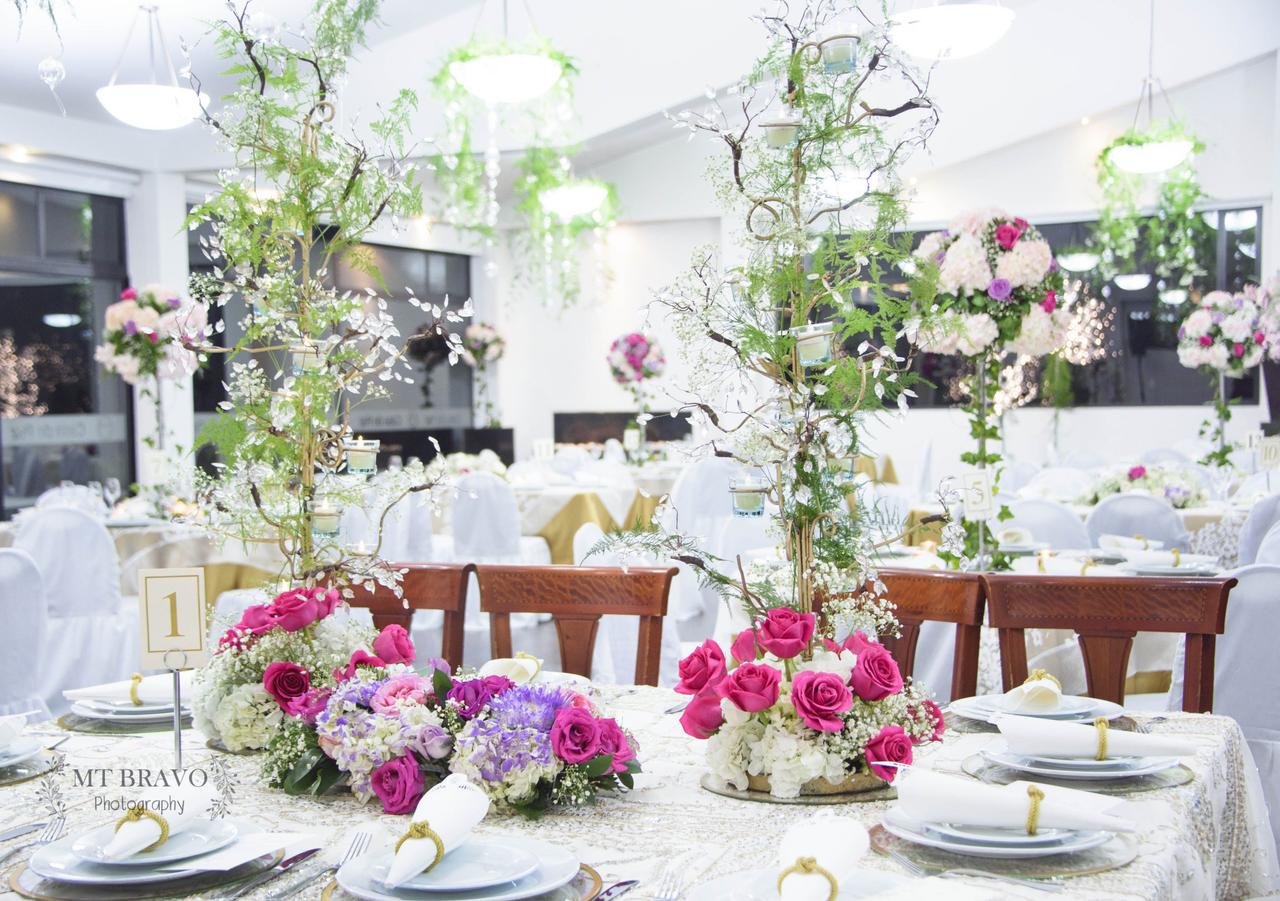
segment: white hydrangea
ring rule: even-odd
[[[251,683],[238,686],[221,699],[213,713],[212,722],[224,746],[230,751],[236,751],[265,748],[282,722],[283,714],[278,704],[261,684]]]
[[[985,231],[990,223],[995,219],[1008,220],[1012,217],[1004,210],[999,208],[991,207],[989,208],[970,211],[959,216],[950,223],[949,228],[952,233],[964,233],[978,235]]]
[[[1009,343],[1008,349],[1014,353],[1032,356],[1042,356],[1052,353],[1061,346],[1065,338],[1066,323],[1056,310],[1051,314],[1039,306],[1034,306],[1024,315],[1017,337]]]
[[[981,240],[974,235],[966,233],[960,236],[948,249],[939,273],[939,290],[944,293],[952,294],[969,293],[980,290],[985,290],[992,278],[985,248]]]
[[[960,324],[959,316],[951,311],[935,317],[926,325],[919,327],[916,336],[916,341],[920,349],[926,352],[946,355],[955,354],[959,340]]]
[[[1183,324],[1186,337],[1195,339],[1208,334],[1213,325],[1211,315],[1206,309],[1198,308],[1187,316]]]
[[[996,266],[996,277],[1007,279],[1014,288],[1038,284],[1047,275],[1052,259],[1052,252],[1046,240],[1024,239],[1017,242],[1009,252],[999,254]]]
[[[1256,319],[1256,311],[1247,311],[1243,309],[1238,312],[1228,316],[1218,325],[1223,336],[1228,340],[1235,342],[1252,341],[1254,326]]]
[[[853,651],[847,650],[836,653],[824,649],[814,651],[812,658],[803,662],[797,667],[797,671],[810,671],[832,673],[839,675],[842,682],[848,683],[849,679],[857,661],[857,656]]]
[[[925,236],[912,255],[918,259],[933,261],[937,255],[943,248],[945,240],[942,232],[932,232]]]
[[[980,313],[962,317],[961,327],[957,340],[957,348],[960,353],[967,355],[976,355],[986,350],[998,338],[999,330],[997,325],[992,317],[985,313]]]
[[[1198,368],[1209,364],[1208,355],[1208,348],[1204,348],[1196,344],[1183,343],[1178,346],[1177,352],[1179,363],[1183,366],[1189,368]]]

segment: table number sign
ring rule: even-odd
[[[1259,468],[1270,470],[1280,469],[1280,436],[1272,436],[1261,439],[1259,443]]]
[[[996,514],[993,497],[992,472],[987,470],[974,471],[963,475],[964,497],[964,518],[971,521],[986,521]]]
[[[141,669],[189,669],[206,663],[210,657],[207,642],[208,623],[206,615],[204,573],[202,568],[142,569],[139,574],[141,641]]]

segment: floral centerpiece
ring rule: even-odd
[[[490,366],[498,361],[505,352],[506,342],[492,325],[481,323],[473,323],[464,330],[461,345],[461,358],[475,370],[477,390],[477,408],[487,428],[501,428],[501,422],[489,394],[487,372]]]
[[[137,385],[149,378],[175,380],[191,375],[199,368],[200,360],[195,349],[207,338],[208,325],[204,306],[182,298],[177,292],[158,285],[149,285],[139,289],[131,287],[121,291],[120,300],[107,307],[104,315],[103,342],[95,350],[95,358],[107,371],[117,374],[128,384]]]
[[[427,466],[427,477],[434,479],[455,478],[475,472],[487,472],[505,479],[507,475],[507,467],[493,450],[485,449],[476,454],[460,452],[435,457]]]
[[[607,358],[613,378],[622,387],[630,392],[642,412],[647,411],[647,401],[643,388],[647,381],[661,376],[665,370],[666,360],[661,347],[653,337],[640,332],[631,332],[618,337],[612,343]]]
[[[1201,481],[1196,474],[1178,466],[1155,464],[1149,466],[1140,464],[1127,467],[1115,467],[1104,472],[1085,495],[1077,499],[1077,503],[1092,506],[1109,496],[1134,491],[1145,492],[1165,499],[1175,508],[1202,506],[1207,503],[1208,495]]]
[[[1178,329],[1178,359],[1183,366],[1202,370],[1214,377],[1215,393],[1213,400],[1214,417],[1202,425],[1200,435],[1210,439],[1215,447],[1200,461],[1206,465],[1229,466],[1231,446],[1226,437],[1226,424],[1230,419],[1225,378],[1239,378],[1261,363],[1267,352],[1268,334],[1262,319],[1267,307],[1266,295],[1252,284],[1236,295],[1223,291],[1210,291],[1187,315]]]

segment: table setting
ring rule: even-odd
[[[59,724],[69,730],[107,732],[142,732],[171,730],[174,717],[174,677],[168,673],[145,676],[136,674],[128,680],[62,691],[63,697],[71,703],[70,712],[59,718]],[[178,673],[182,692],[189,699],[193,672],[188,670]],[[181,713],[184,723],[190,723],[191,709],[189,701],[183,701]]]

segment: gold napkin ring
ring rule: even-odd
[[[134,673],[131,677],[131,683],[129,689],[129,695],[131,703],[135,706],[142,706],[143,702],[139,696],[138,689],[144,677],[139,673]]]
[[[436,847],[436,853],[432,863],[422,872],[429,872],[445,857],[445,849],[441,838],[429,825],[428,821],[416,821],[411,823],[408,829],[397,841],[394,849],[397,853],[404,841],[415,839],[431,839]]]
[[[1094,719],[1094,725],[1097,731],[1097,750],[1095,759],[1099,761],[1105,760],[1107,756],[1107,739],[1108,723],[1106,717],[1100,716]]]
[[[1090,568],[1096,565],[1094,560],[1090,558],[1085,558],[1082,562],[1080,573],[1081,576],[1085,576]]]
[[[1172,548],[1171,551],[1173,558],[1173,566],[1176,568],[1180,566],[1181,560],[1181,551],[1177,548]]]
[[[518,660],[525,659],[534,661],[535,665],[535,670],[530,678],[530,682],[539,675],[542,669],[542,662],[540,658],[526,652],[518,651],[514,653],[514,658]]]
[[[1055,676],[1042,668],[1038,668],[1033,670],[1024,682],[1024,685],[1034,681],[1045,680],[1053,682],[1061,691],[1062,687],[1060,680]]]
[[[1026,823],[1026,834],[1033,836],[1037,834],[1041,803],[1045,796],[1043,791],[1039,786],[1032,784],[1027,786],[1027,792],[1029,799],[1029,805]]]
[[[1149,542],[1144,535],[1135,532],[1134,539],[1138,541],[1142,542],[1143,550],[1149,550],[1150,546]]]
[[[793,873],[808,874],[814,874],[822,876],[828,881],[829,891],[827,901],[837,901],[839,893],[839,884],[835,876],[828,870],[819,865],[814,857],[797,857],[794,864],[781,872],[776,883],[777,890],[780,895],[783,882],[785,878]]]
[[[143,848],[142,851],[151,851],[157,849],[167,841],[170,833],[169,825],[163,816],[143,806],[136,806],[129,809],[127,813],[116,822],[114,830],[116,833],[126,823],[138,821],[145,817],[152,820],[159,826],[160,836],[155,842]]]
[[[1046,562],[1046,558],[1043,554],[1038,556],[1037,563],[1038,572],[1041,574],[1047,574]]]

